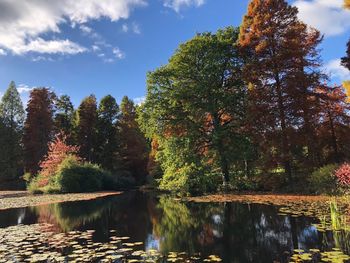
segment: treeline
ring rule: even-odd
[[[343,85],[328,85],[329,78],[322,69],[319,46],[323,38],[319,31],[310,27],[298,19],[298,10],[283,0],[251,0],[241,26],[237,28],[229,27],[214,33],[197,34],[194,38],[181,45],[170,59],[168,64],[148,74],[148,91],[146,100],[139,110],[139,123],[152,144],[150,173],[160,178],[160,188],[185,192],[198,192],[215,191],[222,182],[237,189],[257,189],[266,190],[301,185],[305,188],[308,182],[308,177],[317,169],[328,164],[340,163],[350,159],[350,126],[349,105]],[[343,65],[349,67],[350,50],[348,56],[343,59]]]
[[[0,103],[0,143],[1,147],[0,154],[0,184],[2,188],[17,187],[24,173],[27,173],[26,177],[35,177],[42,169],[41,164],[47,157],[50,144],[58,133],[66,140],[60,144],[74,145],[78,150],[77,154],[80,159],[98,165],[115,176],[132,178],[135,184],[141,184],[145,182],[147,173],[148,145],[136,122],[136,108],[132,100],[127,97],[123,97],[120,107],[111,95],[104,96],[98,104],[94,95],[86,97],[76,110],[67,95],[58,96],[48,88],[36,88],[31,91],[29,100],[25,111],[14,82],[11,82]],[[59,154],[53,151],[52,155]],[[55,158],[53,155],[48,158]]]

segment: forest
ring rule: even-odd
[[[276,191],[322,193],[343,193],[350,189],[350,102],[350,80],[335,85],[324,69],[319,47],[324,37],[319,31],[302,22],[298,17],[298,9],[283,0],[252,0],[240,26],[223,28],[215,32],[200,33],[178,47],[168,63],[148,73],[147,78],[147,94],[144,102],[137,106],[129,97],[124,97],[119,106],[114,96],[106,95],[98,103],[94,95],[87,96],[75,109],[68,95],[57,96],[53,90],[44,87],[33,89],[25,110],[14,82],[10,84],[0,103],[0,176],[1,188],[27,187],[31,192],[74,192],[129,188],[145,184],[182,195],[209,193],[221,191]],[[350,39],[341,64],[350,70]],[[346,0],[343,8],[350,8],[350,2]]]

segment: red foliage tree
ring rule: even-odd
[[[295,137],[296,129],[302,127],[306,132],[308,137],[312,138],[313,124],[312,126],[313,114],[312,110],[317,107],[312,102],[313,91],[322,77],[319,67],[317,46],[322,39],[318,31],[310,29],[297,18],[298,11],[296,7],[292,7],[284,0],[252,0],[242,24],[239,42],[241,49],[246,61],[243,72],[246,82],[250,83],[249,94],[249,126],[257,140],[261,145],[261,149],[269,162],[275,159],[275,165],[283,165],[286,175],[291,183],[292,177],[292,149],[296,142],[300,142],[300,137]]]
[[[350,186],[350,164],[346,163],[345,162],[337,171],[336,169],[335,175],[339,183],[344,186]]]
[[[53,103],[54,93],[46,88],[36,88],[31,91],[29,100],[26,111],[27,115],[24,126],[24,134],[23,138],[25,166],[25,171],[35,175],[40,168],[39,163],[47,153],[48,148],[48,144],[52,137],[53,125]]]
[[[49,150],[47,155],[44,160],[40,163],[40,167],[41,169],[40,174],[42,177],[47,179],[47,183],[49,178],[53,175],[54,175],[57,170],[58,167],[62,162],[68,155],[77,155],[79,151],[79,147],[70,145],[67,144],[67,136],[61,132],[55,136],[55,139],[51,142],[49,144],[48,148]]]

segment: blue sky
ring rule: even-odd
[[[249,0],[59,0],[24,0],[18,1],[0,0],[0,95],[4,92],[11,80],[15,81],[25,102],[28,98],[28,93],[33,87],[44,86],[51,87],[58,95],[67,94],[71,96],[73,103],[77,106],[84,97],[92,93],[96,94],[98,99],[107,94],[114,95],[119,102],[124,94],[138,101],[146,94],[146,73],[166,63],[179,44],[193,37],[196,32],[211,31],[230,25],[238,26],[247,8]],[[325,70],[332,73],[332,80],[339,83],[346,79],[350,79],[350,73],[339,65],[339,60],[345,53],[345,45],[350,35],[350,11],[341,10],[342,0],[291,0],[290,3],[299,7],[301,19],[317,28],[326,36],[321,47]]]

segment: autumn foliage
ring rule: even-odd
[[[346,163],[344,163],[337,171],[336,169],[335,175],[339,183],[343,186],[350,186],[350,164]]]
[[[54,175],[57,170],[59,166],[65,159],[69,155],[73,155],[77,156],[80,147],[68,145],[66,142],[68,140],[66,135],[62,133],[56,135],[54,140],[49,143],[48,152],[46,157],[40,164],[41,171],[40,172],[42,182],[40,182],[40,186],[45,186],[48,182],[50,177]]]
[[[54,95],[48,88],[38,88],[31,91],[29,100],[26,111],[27,113],[27,117],[24,124],[24,134],[23,138],[25,161],[25,170],[33,175],[37,173],[40,168],[39,163],[47,153],[48,145],[52,138],[53,122],[53,99]]]

